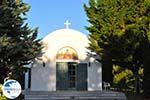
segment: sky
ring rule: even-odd
[[[28,3],[31,7],[26,17],[27,17],[27,21],[26,21],[29,25],[29,27],[33,28],[37,27],[39,28],[38,33],[38,38],[43,38],[50,33],[58,29],[66,28],[64,24],[66,20],[70,20],[69,21],[71,24],[70,28],[73,29],[77,30],[85,34],[86,36],[88,33],[88,31],[84,28],[89,24],[87,20],[86,14],[83,8],[83,4],[85,3],[88,4],[88,0],[24,0],[24,2]]]

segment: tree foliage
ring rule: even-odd
[[[41,50],[41,46],[40,41],[41,40],[37,39],[37,27],[36,29],[32,29],[27,26],[29,25],[23,22],[26,20],[25,16],[27,11],[29,11],[30,6],[22,1],[23,0],[1,0],[0,5],[0,82],[3,82],[3,79],[9,75],[13,78],[15,79],[20,78],[23,73],[24,69],[24,67],[23,66],[28,64],[31,63],[34,58],[38,56]]]
[[[90,24],[87,28],[87,29],[91,34],[89,35],[90,45],[89,49],[93,51],[102,56],[105,55],[111,59],[111,61],[106,63],[110,63],[112,60],[112,64],[120,66],[124,68],[129,68],[127,69],[132,70],[134,75],[136,79],[135,85],[137,88],[137,92],[138,90],[138,71],[140,67],[144,67],[144,70],[148,70],[150,64],[147,60],[150,55],[149,51],[150,45],[150,1],[148,0],[89,0],[89,5],[84,5],[85,10]],[[150,73],[145,71],[144,73],[144,77],[146,77],[150,76],[148,73]],[[147,81],[145,80],[145,82],[149,82]]]
[[[136,76],[135,78],[134,73],[133,71],[128,69],[123,69],[125,68],[115,65],[117,66],[113,66],[113,70],[114,80],[113,78],[114,86],[113,84],[114,88],[120,89],[120,91],[137,92],[136,91],[136,86],[135,88],[134,84],[136,80]],[[140,91],[138,92],[142,93],[143,91],[142,87],[143,81],[143,68],[139,68],[138,72],[139,84]]]

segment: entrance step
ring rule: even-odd
[[[42,91],[28,91],[30,90],[24,92],[25,98],[25,100],[127,100],[127,99],[124,93],[117,92],[111,91],[58,91],[54,92]]]

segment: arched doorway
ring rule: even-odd
[[[85,63],[80,64],[79,61],[78,55],[77,53],[73,48],[69,47],[64,47],[59,50],[58,51],[56,57],[56,90],[87,90],[87,64]]]

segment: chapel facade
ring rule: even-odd
[[[25,82],[30,85],[30,89],[36,91],[69,91],[67,90],[76,91],[97,91],[102,90],[102,72],[101,63],[97,62],[95,58],[88,55],[88,52],[90,52],[87,48],[89,44],[89,42],[87,36],[80,32],[76,30],[72,29],[71,30],[67,24],[66,28],[57,30],[48,34],[42,41],[44,47],[42,51],[43,53],[41,58],[36,60],[34,64],[31,66],[31,70],[30,73],[26,74],[26,78],[25,79],[29,81],[29,74],[30,76],[30,81],[29,83]],[[28,88],[29,85],[25,87]]]

